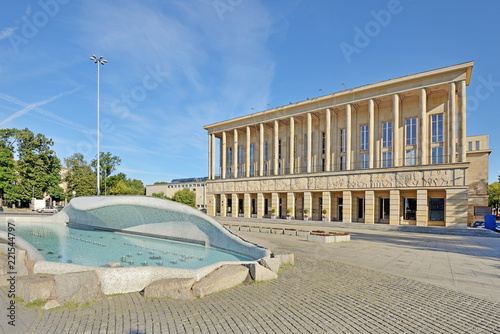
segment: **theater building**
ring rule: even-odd
[[[279,218],[304,219],[351,222],[428,226],[463,227],[474,220],[474,206],[487,206],[488,161],[490,152],[487,135],[466,137],[466,88],[470,82],[473,62],[456,65],[358,87],[205,126],[209,136],[209,178],[207,182],[207,209],[209,215],[268,218],[274,213]]]

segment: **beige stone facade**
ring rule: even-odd
[[[146,186],[146,196],[151,196],[155,193],[162,193],[166,196],[172,198],[177,191],[187,188],[196,193],[196,205],[197,209],[202,210],[207,210],[207,202],[206,204],[207,195],[206,191],[207,179],[206,177],[203,178],[197,178],[175,179],[170,183],[159,184],[149,185]]]
[[[209,215],[256,217],[270,217],[274,208],[276,216],[319,220],[352,222],[463,227],[474,220],[474,206],[487,206],[488,157],[490,153],[487,135],[466,137],[466,87],[470,81],[473,63],[470,62],[372,84],[205,126],[209,136],[209,179],[207,185],[207,209]],[[217,144],[220,157],[215,157]],[[216,158],[220,167],[216,169]]]

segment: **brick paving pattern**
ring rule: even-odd
[[[74,310],[57,309],[46,311],[30,311],[18,307],[18,320],[22,319],[28,328],[27,333],[201,333],[500,333],[500,304],[463,293],[410,279],[342,263],[298,255],[296,259],[296,265],[283,267],[277,280],[269,282],[243,285],[200,299],[189,301],[178,301],[167,299],[145,299],[138,293],[109,296],[87,307]],[[6,290],[2,287],[0,302],[2,309],[7,301]],[[3,329],[13,333],[5,324],[6,320],[0,319]]]

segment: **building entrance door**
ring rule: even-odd
[[[339,221],[343,221],[343,198],[338,198],[338,219]]]
[[[279,198],[279,214],[278,218],[281,218],[282,216],[282,198]]]

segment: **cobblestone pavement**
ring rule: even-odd
[[[265,283],[242,285],[204,298],[191,301],[178,301],[167,299],[145,299],[138,293],[109,296],[87,307],[74,310],[56,309],[48,311],[25,311],[18,309],[18,317],[24,318],[28,327],[27,333],[201,333],[496,333],[500,332],[500,304],[444,288],[397,276],[337,262],[301,256],[297,256],[296,265],[283,267],[277,280]],[[7,302],[6,290],[1,289],[2,310]],[[2,326],[7,333],[14,333],[2,322]]]

